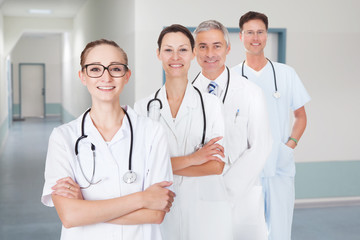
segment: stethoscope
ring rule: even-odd
[[[226,67],[227,71],[227,83],[224,96],[222,101],[224,104],[228,90],[229,85],[230,81],[230,72],[228,67]],[[192,82],[193,85],[194,83],[197,79],[199,76],[201,72],[199,72]]]
[[[202,95],[200,91],[194,86],[193,86],[196,91],[198,92],[200,99],[202,108],[203,118],[203,131],[201,143],[195,146],[195,151],[196,151],[203,147],[205,143],[206,127],[206,117],[204,104]],[[156,91],[154,98],[149,101],[147,105],[147,115],[149,118],[150,104],[156,101],[160,104],[160,109],[162,109],[162,101],[158,98],[158,94],[161,89],[161,88]]]
[[[276,99],[280,98],[281,95],[279,91],[278,93],[277,84],[276,75],[274,67],[272,62],[267,58],[266,59],[268,60],[272,67],[273,73],[274,83],[275,91],[273,95]],[[245,61],[244,59],[242,66],[242,76],[246,78],[247,80],[248,78],[248,77],[244,75],[244,69]]]
[[[81,135],[77,140],[75,144],[75,150],[76,158],[79,164],[82,174],[89,185],[85,187],[80,187],[81,189],[85,189],[90,187],[92,185],[98,184],[101,180],[94,182],[95,168],[95,146],[92,142],[91,144],[91,148],[93,157],[93,167],[92,176],[90,180],[87,178],[82,168],[82,166],[78,156],[79,151],[78,150],[78,146],[80,141],[83,139],[88,137],[88,135],[85,135],[84,132],[85,119],[88,113],[90,112],[91,108],[89,108],[84,114],[82,119],[81,126]],[[129,122],[130,130],[130,136],[131,134],[130,143],[129,156],[128,171],[124,174],[123,179],[124,182],[130,184],[136,181],[137,176],[135,172],[133,171],[132,170],[132,159],[133,137],[133,130],[131,121],[129,116],[126,110],[124,109],[123,109],[126,116]]]

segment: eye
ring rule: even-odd
[[[216,50],[217,49],[219,49],[223,46],[219,45],[215,45]]]
[[[189,50],[185,48],[181,48],[180,51],[181,52],[187,52]]]
[[[166,52],[172,52],[172,49],[169,49],[167,48],[163,50]]]
[[[102,71],[102,67],[98,66],[89,66],[88,70],[91,72],[101,72]]]

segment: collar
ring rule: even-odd
[[[211,80],[205,77],[201,71],[201,74],[199,76],[202,80],[201,86],[202,90],[207,92],[208,90],[208,85],[209,85],[211,81],[215,81],[218,86],[218,97],[222,97],[226,88],[226,86],[228,82],[228,77],[227,68],[226,65],[223,71],[215,80]],[[195,83],[197,81],[196,79]],[[230,75],[230,72],[229,73]]]

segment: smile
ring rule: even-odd
[[[175,68],[179,68],[183,66],[182,64],[171,64],[168,66]]]
[[[104,87],[100,86],[96,88],[99,88],[97,89],[104,90],[110,90],[115,88],[113,85],[112,87],[102,86]]]

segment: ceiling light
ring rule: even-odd
[[[29,9],[28,13],[29,12],[31,14],[42,14],[47,15],[52,13],[52,10],[48,9]]]

